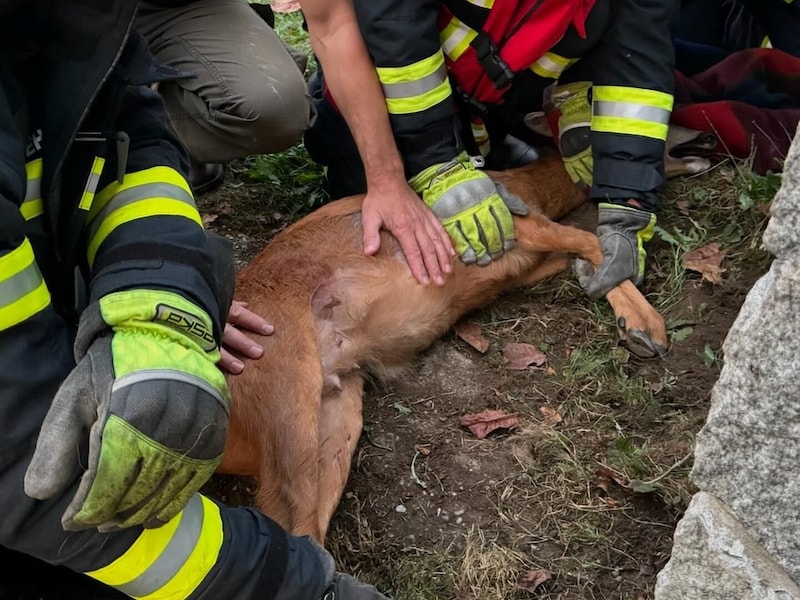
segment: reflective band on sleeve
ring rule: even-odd
[[[406,114],[424,111],[441,102],[450,96],[451,90],[442,53],[438,50],[434,55],[412,64],[402,67],[378,67],[377,70],[386,98],[387,107],[390,114]]]
[[[88,216],[89,230],[88,234],[89,244],[87,252],[90,265],[94,263],[95,256],[102,242],[119,226],[138,219],[156,216],[180,216],[190,219],[202,228],[202,222],[189,187],[185,180],[178,172],[166,167],[157,167],[143,171],[126,175],[122,184],[115,182],[103,189],[95,198]]]
[[[473,118],[470,123],[472,135],[480,152],[484,157],[487,156],[491,148],[489,135],[483,120],[479,118]]]
[[[144,529],[139,537],[125,553],[109,565],[85,574],[134,598],[145,600],[175,600],[187,598],[203,581],[217,561],[223,540],[222,519],[217,505],[198,493],[189,502],[183,511],[162,527],[154,529]]]
[[[24,321],[42,310],[50,304],[50,295],[37,264],[36,264],[33,249],[29,241],[25,239],[21,245],[4,256],[0,256],[0,332]]]
[[[20,207],[20,211],[26,221],[33,219],[43,214],[43,204],[41,196],[42,159],[34,159],[26,164],[26,175],[27,181],[25,197]]]
[[[478,7],[486,9],[490,9],[494,4],[494,0],[467,0],[468,3]]]
[[[533,72],[542,77],[553,79],[558,79],[562,72],[579,59],[564,57],[551,52],[547,52],[542,56],[530,67]]]
[[[95,156],[93,162],[79,205],[80,210],[88,211],[91,207],[105,162],[104,158]]]
[[[453,17],[440,33],[440,41],[443,51],[451,61],[456,61],[466,50],[469,46],[471,42],[476,36],[477,32],[470,28],[457,18]]]
[[[609,86],[593,86],[593,114],[591,127],[592,131],[642,136],[662,140],[666,140],[673,102],[673,96],[667,93],[637,88]]]

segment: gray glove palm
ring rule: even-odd
[[[655,214],[632,207],[600,202],[598,209],[598,222],[597,233],[603,249],[603,261],[599,268],[591,274],[579,272],[579,283],[591,299],[598,299],[620,283],[629,279],[637,286],[641,284],[644,274],[646,254],[643,244],[653,238],[656,219]]]

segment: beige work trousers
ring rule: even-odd
[[[195,161],[204,163],[225,162],[250,155],[280,152],[298,143],[311,123],[314,115],[303,73],[307,57],[288,47],[244,0],[196,0],[178,8],[158,8],[146,1],[141,3],[135,25],[148,42],[151,52],[165,64],[179,70],[195,74],[196,78],[162,82],[159,87],[171,125]]]

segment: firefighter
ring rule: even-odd
[[[497,144],[502,146],[509,136],[524,137],[524,116],[543,109],[543,92],[551,83],[558,140],[567,169],[576,183],[587,187],[599,208],[598,232],[603,244],[604,262],[597,272],[582,281],[589,296],[597,298],[626,278],[640,284],[644,273],[645,243],[653,235],[658,191],[663,181],[663,150],[672,107],[673,63],[671,28],[677,13],[677,0],[528,0],[463,0],[431,1],[414,4],[385,0],[355,0],[361,30],[383,86],[393,132],[404,162],[405,176],[449,232],[461,260],[486,265],[514,243],[511,216],[517,205],[502,188],[497,191],[469,157],[480,153],[490,160]],[[343,140],[347,130],[337,116],[335,95],[325,87],[324,70],[311,85],[319,117],[304,138],[313,158],[327,167],[334,195],[359,192],[358,161]],[[337,138],[336,153],[329,152],[329,137]],[[513,14],[501,19],[497,11]]]
[[[0,4],[0,273],[0,424],[0,545],[84,574],[135,598],[239,600],[339,598],[361,600],[386,598],[373,588],[335,571],[331,555],[306,537],[292,537],[258,511],[227,507],[197,492],[216,468],[224,446],[230,401],[224,377],[217,367],[220,341],[234,285],[230,246],[204,230],[187,181],[188,155],[168,128],[161,100],[151,84],[174,74],[155,64],[142,38],[132,30],[136,2],[72,0],[8,0]]]

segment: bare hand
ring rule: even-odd
[[[453,271],[451,259],[456,255],[451,240],[438,219],[413,190],[404,182],[393,187],[385,186],[379,189],[373,186],[369,189],[362,206],[363,239],[365,255],[374,255],[380,248],[380,230],[382,226],[396,237],[404,253],[412,274],[420,284],[427,285],[432,280],[438,285],[443,285],[445,276]]]
[[[274,326],[266,320],[247,309],[247,303],[234,300],[229,311],[222,339],[222,347],[220,351],[220,359],[217,364],[225,372],[236,375],[242,373],[245,364],[231,353],[235,352],[251,359],[259,359],[263,354],[263,348],[245,334],[242,330],[264,335],[271,335],[274,331]]]

